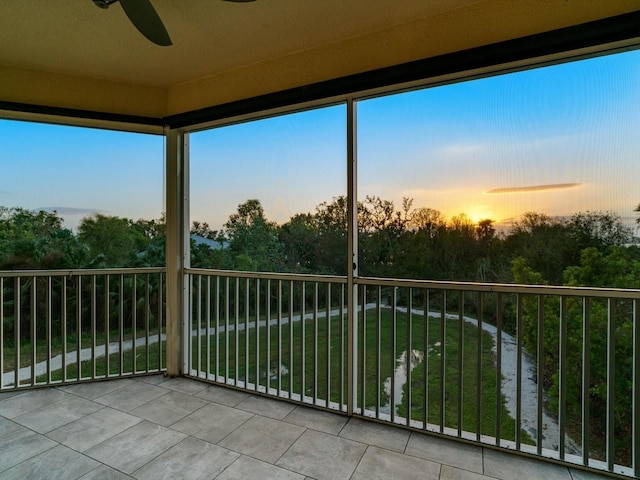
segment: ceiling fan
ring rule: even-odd
[[[150,0],[93,0],[94,4],[102,9],[106,9],[114,3],[119,2],[132,24],[150,41],[160,46],[171,46],[172,42],[164,25],[153,6]],[[222,0],[235,3],[246,3],[256,1],[254,0]]]

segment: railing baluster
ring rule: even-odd
[[[158,327],[157,325],[158,333],[158,370],[162,369],[163,362],[162,349],[163,342],[162,341],[162,333],[164,329],[164,300],[163,302],[164,294],[163,296],[164,288],[164,281],[163,283],[164,274],[160,272],[159,277],[159,302],[157,310],[158,320]]]
[[[306,306],[306,282],[302,281],[302,297],[301,320],[301,401],[304,402],[306,393],[306,317],[305,319],[306,313],[305,314]]]
[[[64,276],[62,283],[62,318],[61,322],[62,330],[62,381],[66,383],[67,377],[67,320],[68,322],[67,316],[68,312],[67,303],[67,276]]]
[[[523,324],[523,309],[522,298],[520,294],[517,294],[516,301],[516,331],[517,341],[516,352],[517,356],[516,361],[516,429],[515,435],[516,441],[516,450],[521,450],[522,411],[522,358]]]
[[[36,386],[36,375],[37,353],[37,277],[33,277],[31,277],[31,330],[30,334],[31,342],[31,385]]]
[[[51,363],[52,351],[52,288],[52,276],[47,276],[47,308],[46,347],[47,352],[46,359],[46,383],[51,385],[52,379],[52,367]],[[0,366],[0,375],[2,375],[3,370]],[[0,310],[2,307],[2,302],[0,298]],[[2,323],[0,318],[0,330]],[[0,350],[0,356],[3,354]],[[2,341],[0,337],[0,344]],[[0,286],[0,292],[2,287]],[[1,389],[1,382],[0,387]]]
[[[216,282],[215,283],[215,365],[214,380],[219,382],[219,369],[220,343],[221,339],[220,332],[220,294],[221,296],[220,287],[220,276],[215,277]]]
[[[640,477],[640,301],[634,298],[633,303],[633,377],[632,384],[633,388],[632,397],[632,461],[633,473],[635,477]]]
[[[256,288],[255,311],[255,375],[255,379],[254,390],[258,391],[259,384],[260,364],[260,280],[258,277],[256,280]]]
[[[440,391],[439,420],[439,429],[440,433],[444,433],[445,421],[445,367],[446,351],[445,347],[446,341],[445,337],[446,323],[446,313],[447,291],[443,289],[441,299],[440,331]]]
[[[463,342],[464,332],[464,292],[462,291],[459,295],[458,337],[458,393],[457,424],[458,437],[462,437],[463,400],[463,352],[464,346]]]
[[[614,468],[615,452],[614,446],[615,444],[615,380],[615,352],[616,344],[615,340],[616,320],[616,305],[614,299],[609,298],[607,301],[607,390],[606,416],[606,461],[608,470],[612,473]]]
[[[537,433],[536,438],[537,450],[537,454],[541,455],[542,451],[543,429],[543,399],[544,367],[544,295],[540,294],[538,297],[538,317],[537,348],[537,382]]]
[[[15,387],[20,387],[20,345],[21,317],[22,319],[21,310],[21,305],[22,301],[21,296],[21,277],[16,277],[14,297],[14,334],[15,336],[14,341],[15,349],[14,347],[15,361],[14,359],[15,370],[14,383]]]
[[[202,337],[201,333],[202,327],[202,275],[197,275],[197,287],[196,292],[197,298],[197,303],[195,324],[196,330],[196,340],[197,344],[196,349],[196,354],[197,358],[196,363],[196,375],[200,376],[202,369]],[[192,343],[193,339],[190,339],[190,344]],[[190,327],[189,332],[193,331]],[[193,317],[191,323],[193,326]],[[190,356],[191,361],[194,359]],[[190,278],[194,278],[193,274]]]
[[[345,285],[341,284],[340,307],[340,357],[339,363],[340,375],[340,411],[347,411],[347,407],[344,396],[345,390],[344,386],[345,378],[345,332],[344,315],[345,293]]]
[[[395,375],[397,352],[396,340],[397,330],[397,287],[393,287],[392,294],[392,320],[391,324],[392,329],[391,334],[391,356],[390,360],[391,366],[390,380],[391,378],[390,399],[390,419],[393,424],[395,421],[395,413],[396,408],[395,401]],[[363,340],[365,337],[363,331]]]
[[[209,380],[211,379],[211,327],[211,276],[208,275],[206,279],[206,299],[205,326],[206,330],[205,335],[206,347],[205,352],[206,352],[205,356],[206,366],[205,378]]]
[[[82,349],[81,339],[82,325],[82,275],[78,275],[77,279],[76,290],[76,355],[77,373],[76,371],[77,380],[80,381],[82,377],[81,351]]]
[[[289,321],[288,319],[289,327],[289,341],[288,345],[289,355],[288,368],[289,372],[288,377],[288,398],[293,399],[293,385],[294,363],[293,355],[294,349],[294,327],[293,329],[294,321],[293,315],[294,309],[294,282],[290,280],[289,285]]]
[[[282,380],[281,376],[282,354],[282,280],[278,280],[277,289],[277,341],[277,362],[275,370],[276,374],[277,382],[277,395],[280,397],[282,393]]]
[[[326,397],[325,402],[325,407],[329,408],[331,389],[330,383],[331,371],[330,367],[331,363],[331,284],[327,282],[326,287],[326,351],[326,388],[325,393]]]
[[[565,460],[565,442],[566,420],[566,386],[567,378],[566,374],[567,340],[567,298],[562,296],[560,306],[560,328],[559,351],[559,377],[560,379],[558,405],[559,443],[559,459]]]
[[[131,346],[132,356],[132,372],[130,373],[135,373],[137,368],[136,362],[137,358],[136,352],[137,334],[136,336],[137,328],[137,274],[134,274],[132,280],[132,300],[131,304],[132,312],[132,324],[131,328],[132,334]]]
[[[502,293],[497,293],[497,298],[496,335],[496,392],[495,403],[496,407],[495,416],[495,431],[496,445],[500,447],[501,441],[501,417],[502,395],[502,336],[503,314],[503,298]]]
[[[406,425],[409,426],[411,421],[411,416],[412,404],[411,400],[412,384],[411,380],[412,372],[412,359],[413,355],[412,342],[412,301],[413,291],[410,287],[408,290],[407,311],[406,317],[407,327],[407,347],[405,355],[405,361],[407,374],[406,375],[407,396],[405,402],[407,410],[406,419]]]
[[[124,335],[124,275],[122,274],[120,275],[119,296],[119,373],[122,377],[124,370],[124,353],[123,349]]]
[[[476,377],[477,384],[476,391],[476,441],[480,443],[482,435],[482,395],[483,391],[482,386],[482,378],[483,370],[482,366],[483,354],[483,327],[484,305],[484,292],[478,292],[478,308],[477,331]]]
[[[361,299],[362,303],[360,313],[362,328],[362,336],[360,348],[361,362],[361,370],[360,374],[361,390],[362,394],[361,399],[361,414],[364,415],[366,407],[366,375],[367,371],[366,366],[366,352],[367,330],[366,315],[367,293],[367,289],[366,285],[362,285],[362,293]]]
[[[4,354],[5,356],[4,347],[4,312],[5,308],[4,299],[4,277],[0,277],[0,391],[2,391],[4,384],[4,374],[5,370],[4,363]]]
[[[239,326],[240,304],[240,293],[239,289],[240,283],[240,278],[236,276],[235,281],[235,288],[234,303],[235,307],[234,322],[234,345],[235,349],[234,370],[234,375],[233,382],[234,386],[238,386],[239,366]]]
[[[230,340],[229,338],[230,316],[230,278],[226,276],[225,283],[225,333],[224,337],[225,341],[225,353],[224,357],[225,363],[225,384],[228,384],[230,380],[229,377],[229,366],[230,358],[229,351],[229,344]]]
[[[582,433],[581,437],[582,441],[582,457],[584,465],[589,465],[589,459],[590,443],[589,439],[590,425],[590,341],[590,315],[591,299],[588,297],[583,297],[583,320],[582,324],[583,332],[582,359],[583,357],[582,368]]]
[[[245,278],[245,305],[244,328],[244,336],[245,344],[244,346],[245,350],[244,355],[245,359],[244,378],[244,388],[248,388],[249,378],[249,327],[250,313],[249,315],[250,307],[250,283],[249,278]]]
[[[91,360],[91,378],[94,379],[96,378],[96,349],[97,327],[97,293],[96,274],[92,275],[91,290]]]
[[[382,325],[381,316],[381,293],[382,291],[380,286],[377,287],[376,308],[376,329],[375,334],[376,350],[375,354],[376,370],[376,390],[375,418],[380,419],[380,401],[381,371],[381,323]]]
[[[423,324],[424,331],[423,333],[424,337],[424,357],[423,364],[424,386],[423,409],[423,429],[427,430],[428,422],[428,414],[429,398],[428,391],[429,365],[428,367],[429,359],[429,310],[430,298],[429,289],[424,289],[424,326]]]
[[[317,280],[314,284],[314,297],[313,304],[314,302],[313,325],[313,405],[317,405],[318,385],[318,316],[318,306],[319,300],[318,283]]]
[[[151,309],[150,302],[150,275],[146,273],[145,286],[145,371],[148,372],[150,371],[150,341],[150,313]]]
[[[266,351],[266,363],[265,367],[266,371],[266,393],[269,394],[270,392],[271,379],[270,376],[271,354],[271,279],[267,279],[267,283],[266,314]]]
[[[110,374],[110,354],[109,350],[110,334],[110,275],[106,274],[105,277],[105,287],[104,294],[105,298],[104,303],[105,304],[104,311],[105,312],[104,319],[104,331],[105,339],[104,343],[105,349],[105,377],[109,378]],[[159,337],[158,341],[159,345],[161,343],[161,339]]]

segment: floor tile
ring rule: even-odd
[[[116,379],[112,380],[109,380],[62,386],[57,388],[57,389],[82,397],[86,399],[93,400],[97,398],[113,392],[126,386],[130,385],[135,381],[132,379]]]
[[[233,389],[215,385],[211,385],[206,389],[196,394],[196,397],[228,406],[234,407],[251,396],[251,394],[246,393]]]
[[[164,388],[180,392],[191,395],[193,395],[207,389],[208,384],[204,382],[188,378],[180,377],[175,378],[169,378],[160,384]]]
[[[127,412],[139,406],[163,395],[169,392],[162,388],[141,382],[134,382],[124,387],[95,399],[96,402],[124,412]]]
[[[505,480],[510,480],[515,478],[531,480],[571,480],[568,468],[561,466],[537,460],[522,457],[489,449],[484,449],[484,474],[493,477]]]
[[[48,433],[47,436],[77,451],[83,452],[140,422],[139,418],[108,408],[104,408]]]
[[[102,465],[97,468],[93,470],[85,475],[79,478],[78,480],[129,480],[134,478],[120,472],[105,465]]]
[[[354,418],[352,417],[340,433],[341,437],[376,446],[402,453],[404,452],[408,440],[410,436],[410,431],[399,428],[370,421]]]
[[[281,420],[289,414],[295,407],[295,405],[281,401],[258,396],[252,396],[236,406],[238,408],[253,413],[278,420]]]
[[[286,422],[309,428],[331,434],[337,435],[348,421],[348,417],[324,411],[302,406],[296,406],[283,420]]]
[[[276,464],[285,468],[319,480],[333,480],[349,478],[361,459],[366,449],[366,445],[346,439],[308,429],[282,457]]]
[[[420,433],[412,432],[405,453],[414,456],[459,468],[465,470],[483,474],[483,466],[482,447],[436,437]]]
[[[492,478],[476,473],[449,466],[450,465],[442,465],[440,480],[493,480]]]
[[[71,395],[54,388],[46,388],[44,389],[38,389],[30,390],[3,400],[0,395],[0,415],[10,419],[17,417],[26,413],[40,408],[49,406],[54,403],[70,396]]]
[[[215,480],[263,480],[267,479],[272,480],[302,480],[306,478],[301,475],[267,463],[246,456],[242,456],[237,460],[219,476]]]
[[[9,434],[18,430],[22,428],[19,424],[12,421],[3,417],[0,417],[0,437]]]
[[[14,419],[14,421],[19,423],[39,433],[46,433],[92,413],[105,407],[104,406],[83,398],[74,396],[69,396],[51,405],[29,412]]]
[[[74,480],[91,471],[101,464],[84,455],[61,445],[59,445],[23,462],[4,472],[0,475],[3,480],[22,480],[26,479],[33,480]]]
[[[254,416],[253,414],[221,405],[211,403],[198,410],[179,421],[171,425],[171,428],[178,431],[207,441],[211,443],[217,443],[244,423]]]
[[[149,422],[144,421],[120,433],[86,451],[87,455],[120,471],[130,474],[187,437],[183,434]]]
[[[136,479],[143,480],[156,480],[162,478],[177,480],[206,480],[214,478],[239,457],[237,453],[195,438],[188,437],[159,456],[138,470],[133,474]]]
[[[0,438],[0,472],[4,471],[56,446],[55,442],[41,435],[31,431],[21,426],[20,429]]]
[[[167,427],[204,406],[208,403],[204,400],[180,393],[172,391],[140,406],[128,412],[130,414]]]
[[[351,480],[387,480],[392,478],[395,480],[415,480],[419,471],[419,479],[430,480],[439,480],[441,464],[425,460],[372,446],[369,446],[352,477]]]
[[[134,380],[153,385],[159,385],[165,382],[170,377],[168,377],[163,374],[157,374],[153,375],[149,375],[137,377]]]
[[[274,463],[304,432],[305,428],[256,415],[222,440],[219,445],[267,462]]]

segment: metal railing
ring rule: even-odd
[[[354,287],[358,300],[354,313],[347,312],[347,297],[351,292],[344,277],[214,271],[189,268],[188,282],[190,302],[188,333],[185,337],[185,371],[189,375],[256,392],[346,413],[348,391],[356,392],[353,414],[416,429],[629,476],[640,477],[640,357],[639,290],[629,290],[357,278]],[[348,321],[356,322],[356,363],[347,357]],[[346,385],[348,367],[357,364],[353,386]]]
[[[191,375],[240,388],[335,410],[346,411],[346,278],[338,277],[261,273],[250,273],[189,269],[189,278],[191,305],[187,339],[185,343],[185,371]]]
[[[162,371],[164,367],[164,288],[164,268],[24,271],[0,272],[0,389],[4,390],[141,374]]]

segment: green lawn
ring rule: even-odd
[[[390,308],[382,308],[379,313],[380,327],[378,331],[378,311],[367,310],[365,318],[359,313],[358,406],[374,411],[390,401],[384,390],[384,381],[394,373],[397,358],[406,350],[428,352],[424,360],[411,373],[411,419],[422,422],[427,411],[427,423],[440,424],[441,408],[445,426],[456,429],[458,425],[458,409],[461,408],[462,429],[469,432],[480,430],[482,435],[496,436],[496,393],[497,379],[492,336],[482,331],[481,365],[478,369],[478,328],[465,323],[462,334],[462,372],[459,371],[459,323],[447,320],[443,338],[440,318],[429,318],[426,327],[423,315],[413,315],[409,329],[407,314],[398,311],[394,320]],[[346,381],[346,315],[342,326],[338,315],[332,315],[329,322],[326,316],[307,320],[267,327],[249,328],[248,339],[243,329],[230,329],[228,336],[221,330],[219,336],[201,334],[199,353],[197,337],[193,339],[191,357],[195,369],[200,357],[200,370],[215,374],[217,354],[218,375],[228,379],[266,386],[299,395],[303,392],[307,396],[338,403],[346,401],[346,383],[341,384],[341,380]],[[502,439],[515,440],[515,421],[508,415],[502,398],[499,410]],[[409,385],[405,383],[403,400],[395,409],[395,417],[406,417]],[[267,370],[274,372],[278,365],[284,366],[279,385],[277,377],[267,380]],[[477,397],[481,400],[480,426],[477,425]],[[459,408],[458,386],[462,374],[462,402]],[[534,443],[525,432],[521,432],[523,442]],[[481,391],[478,395],[478,371],[481,372]],[[440,402],[444,382],[444,405]],[[445,362],[441,364],[443,343]],[[240,318],[238,324],[243,325],[245,318]],[[428,380],[425,387],[425,365]],[[363,366],[365,383],[362,388]],[[229,321],[232,327],[235,321],[232,317]],[[221,317],[220,326],[226,323]]]
[[[135,360],[135,372],[139,373],[164,367],[166,355],[164,341],[161,345],[155,343],[149,344],[148,348],[144,346],[138,347],[134,350],[130,349],[121,353],[110,353],[108,360],[103,356],[96,359],[95,364],[95,376],[106,375],[108,365],[109,375],[116,375],[120,373],[133,373]],[[15,349],[12,344],[4,345],[3,352],[4,356],[3,371],[8,372],[13,370],[15,366]],[[23,340],[20,347],[20,368],[31,366],[32,361],[32,350],[31,343]],[[47,344],[43,338],[37,338],[36,349],[36,362],[47,361]],[[61,335],[54,335],[51,341],[51,358],[62,354],[63,347]],[[82,361],[81,370],[81,378],[92,377],[94,368],[92,360]],[[80,349],[91,348],[94,338],[91,332],[83,332],[80,337]],[[76,351],[78,346],[78,339],[75,333],[68,336],[66,347],[67,353]],[[77,366],[75,362],[66,366],[68,380],[77,378]],[[95,333],[95,340],[96,346],[104,345],[107,338],[103,330]],[[110,343],[118,342],[120,335],[119,330],[110,330],[108,339]],[[122,333],[123,341],[132,340],[133,336],[131,329],[125,329]],[[52,372],[51,378],[54,382],[62,379],[62,369]],[[136,339],[143,338],[146,334],[146,329],[136,329]],[[156,335],[158,330],[150,330],[149,335]],[[41,382],[46,380],[44,376],[40,376],[37,381]],[[24,385],[31,381],[23,381]],[[162,347],[162,358],[160,353]],[[114,349],[110,348],[110,352]]]

